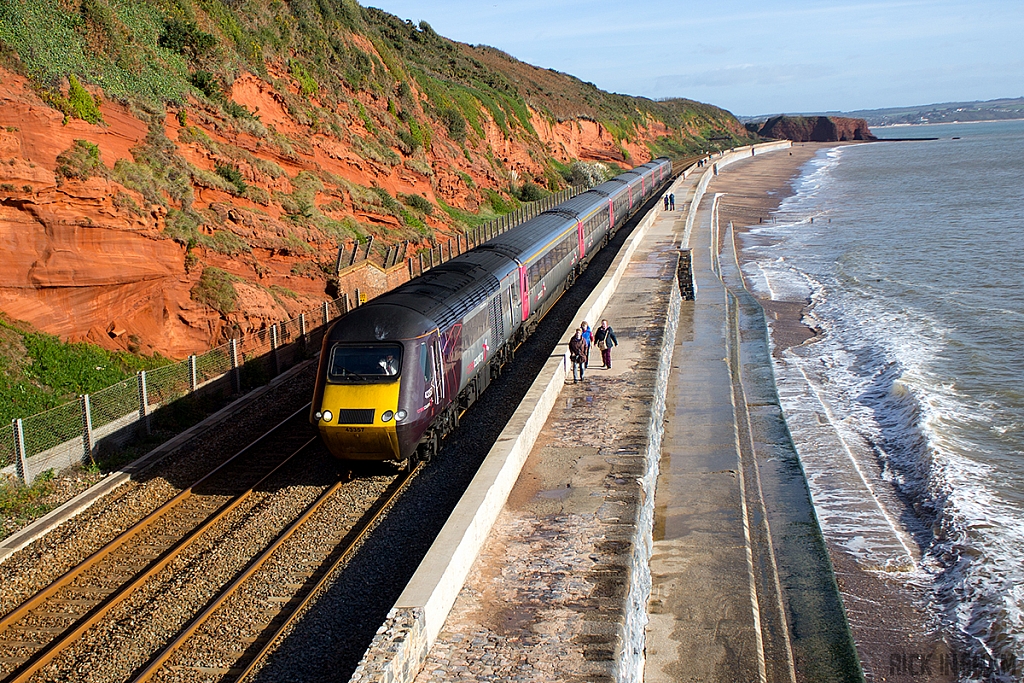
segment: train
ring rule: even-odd
[[[348,312],[331,325],[324,335],[309,417],[330,453],[340,460],[392,462],[404,468],[434,457],[444,437],[458,425],[460,415],[481,395],[544,315],[624,222],[672,177],[672,161],[660,157],[594,187],[510,229]]]

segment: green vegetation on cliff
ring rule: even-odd
[[[169,360],[156,356],[148,358],[122,352],[110,352],[88,343],[63,343],[55,336],[30,330],[25,326],[0,317],[0,424],[9,424],[12,419],[25,417],[75,399],[79,395],[93,392],[112,385],[143,370],[167,364]]]
[[[249,71],[272,81],[293,116],[326,132],[342,130],[345,123],[335,112],[361,91],[385,102],[382,112],[363,113],[367,130],[381,143],[411,154],[430,145],[422,117],[443,125],[454,141],[483,136],[482,117],[491,118],[506,136],[534,136],[528,105],[557,121],[581,118],[602,122],[617,140],[634,140],[640,128],[659,120],[675,132],[659,147],[680,154],[697,149],[717,136],[740,140],[744,131],[726,111],[686,100],[662,102],[605,93],[570,76],[525,65],[492,48],[466,46],[441,37],[425,22],[415,25],[373,8],[363,8],[352,0],[320,1],[242,0],[8,0],[0,5],[0,51],[6,64],[28,75],[66,114],[98,122],[99,112],[83,83],[103,94],[151,110],[182,103],[191,96],[216,104],[235,118],[252,118],[252,114],[226,96],[226,90],[240,72]],[[298,87],[298,95],[276,79],[270,65],[283,65]],[[422,103],[414,96],[413,84],[426,96]]]

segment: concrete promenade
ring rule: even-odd
[[[643,616],[648,584],[649,541],[640,530],[651,525],[654,510],[650,498],[659,448],[647,453],[652,435],[652,409],[669,376],[671,342],[680,299],[676,278],[679,233],[685,212],[660,212],[637,249],[600,317],[608,319],[619,340],[610,370],[601,368],[600,350],[593,349],[585,381],[577,385],[569,375],[509,497],[416,681],[593,681],[638,680],[643,673]],[[677,208],[697,182],[691,177],[676,194]],[[595,328],[601,319],[585,318]],[[664,370],[659,389],[658,368]]]

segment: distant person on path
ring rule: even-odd
[[[586,344],[582,336],[582,329],[577,329],[573,337],[568,344],[570,353],[570,359],[572,366],[573,378],[573,382],[582,381],[584,377],[585,363]]]
[[[589,356],[593,341],[593,334],[591,329],[586,321],[582,321],[580,329],[584,340],[586,344],[586,348],[584,364],[585,369],[589,366]]]
[[[617,345],[617,339],[613,330],[605,319],[597,329],[594,334],[594,340],[602,354],[603,367],[610,370],[612,366],[611,353],[611,348]]]
[[[663,198],[664,206],[664,210],[668,210],[669,208],[669,198],[666,194]]]
[[[675,210],[675,206],[674,193],[668,195],[670,210],[673,211]]]

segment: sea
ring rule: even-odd
[[[759,294],[811,303],[804,321],[820,333],[797,353],[785,352],[775,362],[785,411],[788,381],[811,382],[836,430],[852,436],[868,488],[893,490],[900,505],[883,502],[888,518],[917,553],[911,579],[919,584],[937,629],[960,649],[992,665],[961,671],[961,680],[1019,680],[1024,653],[1024,120],[883,128],[872,130],[880,138],[938,138],[926,141],[892,141],[824,149],[805,165],[769,225],[751,226],[745,244],[747,279]],[[829,446],[792,430],[802,457]],[[827,491],[811,492],[827,506]]]

